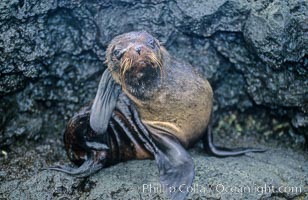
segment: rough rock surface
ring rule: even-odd
[[[56,159],[63,161],[65,156],[61,152],[60,148],[56,148],[51,145],[39,145],[37,148],[26,151],[26,156],[23,158],[12,159],[4,164],[5,169],[0,171],[0,198],[16,200],[25,199],[87,199],[91,200],[98,199],[165,199],[163,190],[159,183],[158,170],[154,161],[148,160],[131,161],[119,164],[102,170],[96,174],[88,178],[75,178],[58,172],[37,170],[42,167],[42,163],[46,164],[47,157],[53,159],[47,161],[54,163]],[[307,199],[308,195],[308,155],[302,151],[292,149],[283,145],[277,146],[272,142],[265,144],[272,149],[267,152],[260,154],[249,154],[245,156],[229,158],[222,158],[210,157],[204,153],[200,147],[196,147],[189,152],[193,158],[195,165],[195,177],[191,191],[187,199],[220,199],[224,200],[235,199]],[[257,139],[247,137],[236,142],[244,142],[250,145]],[[14,168],[6,168],[6,166],[14,165]]]
[[[233,168],[251,161],[254,167],[244,166],[242,171],[251,172],[250,179],[256,181],[265,177],[272,178],[278,186],[281,179],[284,183],[293,184],[296,177],[300,177],[302,186],[307,188],[307,169],[297,167],[307,165],[307,158],[303,152],[305,140],[307,145],[308,133],[308,0],[217,0],[201,1],[179,0],[168,1],[164,0],[122,0],[118,1],[72,0],[1,0],[0,5],[0,167],[0,196],[13,198],[22,195],[26,199],[72,197],[103,195],[100,191],[103,183],[97,183],[97,179],[105,179],[105,171],[91,178],[89,182],[47,172],[37,173],[37,169],[65,159],[65,153],[62,147],[62,135],[66,122],[80,107],[93,99],[100,76],[106,67],[104,63],[105,49],[111,39],[116,35],[134,30],[145,30],[156,36],[174,56],[188,61],[207,77],[213,86],[215,97],[215,132],[223,138],[218,138],[222,144],[228,144],[232,136],[237,138],[252,135],[266,142],[272,139],[287,145],[274,153],[268,161],[265,155],[253,155],[254,159],[247,157],[230,159],[226,165],[213,158],[204,158],[193,150],[196,163],[201,163],[202,159],[214,164],[209,166],[205,163],[200,165],[203,170],[197,169],[197,176],[204,185],[211,176],[211,167],[216,167],[221,174],[224,167]],[[124,176],[123,168],[134,171],[133,167],[149,166],[151,173],[141,173],[150,179],[157,181],[153,163],[149,161],[139,162],[132,161],[109,169],[120,177]],[[109,183],[122,189],[107,191],[107,198],[113,195],[136,195],[141,198],[146,198],[132,188],[147,178],[132,183],[123,181],[123,188],[120,183],[111,178]],[[247,182],[244,177],[249,176],[242,172],[232,177],[235,182]],[[264,173],[258,174],[264,162],[269,164]],[[210,197],[227,199],[229,197],[211,193]],[[283,198],[294,198],[276,193],[272,197]],[[226,180],[223,175],[217,174],[217,182]],[[286,177],[276,175],[279,170],[285,171]],[[83,190],[97,191],[94,193],[81,194]],[[27,192],[32,187],[37,193]],[[290,173],[289,167],[294,170],[294,174]],[[258,196],[265,199],[269,196]],[[6,191],[15,191],[10,194]]]

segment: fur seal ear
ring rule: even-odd
[[[112,113],[115,109],[118,96],[119,95],[121,91],[121,87],[114,81],[111,74],[108,69],[106,69],[103,74],[101,79],[99,85],[91,110],[90,119],[90,125],[93,130],[97,133],[99,134],[103,134],[106,132]]]

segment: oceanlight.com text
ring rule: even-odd
[[[142,192],[147,193],[157,193],[170,192],[172,193],[177,191],[181,192],[198,193],[205,193],[203,194],[210,193],[238,193],[236,194],[245,193],[256,193],[262,195],[268,193],[279,193],[298,194],[302,193],[302,188],[298,186],[285,186],[287,185],[276,186],[268,184],[260,185],[252,184],[254,185],[238,186],[231,186],[223,184],[219,184],[208,186],[210,185],[206,185],[194,184],[193,185],[188,187],[184,184],[177,186],[178,187],[173,186],[165,187],[159,184],[143,184],[142,187]]]

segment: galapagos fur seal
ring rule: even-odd
[[[142,31],[123,34],[114,38],[108,46],[106,57],[108,68],[103,74],[93,103],[85,107],[70,120],[64,134],[64,141],[68,156],[79,168],[64,166],[51,167],[50,169],[61,171],[77,176],[88,176],[105,167],[124,161],[134,159],[155,159],[160,172],[160,181],[164,187],[173,187],[178,189],[180,185],[187,187],[191,186],[194,176],[194,166],[193,161],[186,149],[193,146],[198,140],[202,140],[206,151],[215,156],[221,157],[242,155],[248,152],[261,152],[265,150],[249,148],[229,149],[215,146],[213,142],[210,123],[213,103],[213,93],[210,85],[207,80],[195,71],[192,66],[171,56],[156,38],[146,32]],[[171,192],[167,190],[166,194],[171,199],[184,199],[188,192],[182,192],[178,190]]]
[[[159,43],[154,37],[145,32],[133,32],[116,37],[110,44],[107,50],[107,64],[114,80],[122,86],[123,92],[129,96],[136,106],[142,120],[145,124],[154,128],[165,129],[166,132],[175,136],[182,144],[186,148],[194,144],[201,137],[205,130],[209,121],[212,109],[213,95],[211,87],[207,80],[199,74],[189,65],[172,58],[166,50]]]

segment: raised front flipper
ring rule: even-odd
[[[266,151],[265,149],[257,148],[236,148],[232,149],[223,147],[219,147],[214,144],[213,141],[212,128],[211,119],[207,128],[207,133],[204,135],[203,140],[203,145],[206,151],[212,155],[215,156],[220,157],[237,156],[244,155],[244,154],[252,152],[257,153],[261,153]]]
[[[90,125],[91,127],[96,133],[101,135],[105,133],[107,129],[112,113],[115,109],[118,97],[121,91],[121,87],[114,81],[111,74],[108,69],[106,69],[103,74],[101,79],[99,85],[91,110],[90,119]]]

